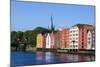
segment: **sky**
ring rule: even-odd
[[[79,24],[77,23],[84,24],[90,24],[94,25],[95,23],[95,6],[86,5],[82,5],[68,4],[60,4],[48,3],[32,2],[25,2],[21,1],[11,0],[11,31],[22,31],[31,30],[37,27],[43,27],[48,28],[48,24],[49,25],[51,21],[51,17],[52,15],[54,25],[56,29],[62,27],[70,27],[74,25],[75,24]]]

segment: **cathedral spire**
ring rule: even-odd
[[[51,20],[49,26],[48,25],[49,30],[54,31],[53,19],[51,15],[51,19],[50,17]]]

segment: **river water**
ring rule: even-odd
[[[67,63],[80,62],[84,62],[95,61],[95,56],[93,55],[86,55],[80,54],[82,55],[78,54],[66,54],[68,53],[64,54],[66,53],[61,53],[47,52],[11,52],[11,65],[12,67],[15,66],[20,66],[35,65],[50,64],[63,63]]]

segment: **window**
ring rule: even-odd
[[[89,38],[88,38],[89,40],[91,39]]]
[[[72,46],[75,48],[75,45]]]
[[[75,40],[75,38],[72,39]]]
[[[84,44],[82,41],[82,46]]]
[[[84,48],[83,44],[82,47],[83,48]]]
[[[73,33],[75,32],[74,30]]]
[[[78,41],[75,42],[78,43]]]
[[[75,35],[78,36],[78,34]]]
[[[78,40],[78,38],[75,39]]]
[[[78,47],[78,45],[75,46]]]

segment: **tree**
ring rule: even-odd
[[[30,45],[36,46],[36,38],[38,33],[42,33],[42,34],[50,32],[52,32],[47,29],[42,27],[37,27],[33,30],[28,30],[24,32],[20,31],[15,32],[17,31],[12,31],[11,34],[11,44],[16,44],[18,42],[15,40],[19,39],[20,41],[20,43],[25,43],[26,42],[25,39],[27,39],[27,44]]]

